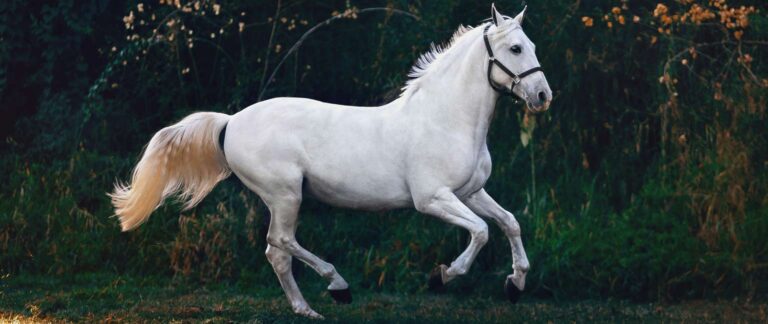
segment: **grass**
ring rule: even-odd
[[[0,281],[0,322],[172,322],[224,322],[303,323],[312,321],[293,315],[276,281],[253,287],[245,287],[237,283],[192,284],[160,277],[136,277],[99,273],[78,275],[73,277],[31,276],[6,277]],[[640,304],[614,300],[563,301],[523,299],[519,304],[511,305],[499,295],[460,294],[453,292],[438,295],[427,292],[406,295],[354,290],[355,300],[351,305],[336,305],[317,282],[306,284],[304,293],[314,309],[325,316],[328,322],[378,323],[455,322],[509,323],[514,322],[626,322],[634,321],[764,322],[768,320],[768,306],[765,302],[715,301],[689,301],[677,304],[647,303]]]

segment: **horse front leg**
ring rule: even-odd
[[[469,208],[476,213],[481,216],[493,219],[506,235],[510,242],[513,259],[513,273],[508,275],[505,285],[505,291],[510,301],[514,303],[519,299],[520,294],[525,286],[526,275],[530,267],[528,259],[522,243],[520,227],[513,214],[507,211],[503,208],[483,189],[482,189],[471,195],[464,201]]]
[[[461,227],[469,231],[471,238],[469,244],[463,253],[453,261],[449,267],[441,265],[433,271],[429,283],[431,288],[437,288],[452,280],[457,276],[465,274],[469,269],[475,258],[480,250],[488,241],[488,228],[485,222],[460,201],[450,189],[446,188],[440,188],[432,195],[419,199],[415,199],[417,210],[436,217],[447,222]]]

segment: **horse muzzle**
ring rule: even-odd
[[[547,100],[545,101],[541,101],[534,103],[530,102],[530,101],[526,102],[526,107],[527,105],[528,110],[534,113],[540,113],[548,110],[550,106],[551,100]]]
[[[548,110],[552,99],[551,92],[547,85],[546,89],[544,89],[537,91],[535,96],[530,96],[526,98],[526,104],[529,110],[534,113],[539,113]]]

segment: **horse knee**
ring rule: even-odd
[[[502,218],[502,222],[505,226],[507,232],[509,236],[520,236],[521,234],[521,229],[520,225],[513,215],[509,213]]]
[[[525,260],[518,266],[516,266],[516,270],[518,270],[522,272],[523,273],[527,273],[530,269],[530,265],[527,260]]]
[[[473,229],[472,234],[474,238],[477,242],[481,246],[486,244],[488,242],[489,238],[489,231],[488,226],[485,222],[481,221],[479,221]]]
[[[289,271],[291,266],[291,257],[284,252],[280,251],[273,246],[268,246],[265,252],[266,256],[276,273],[284,273]]]

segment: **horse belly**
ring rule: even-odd
[[[378,172],[369,168],[345,168],[330,172],[326,171],[316,173],[310,172],[305,175],[305,190],[312,196],[333,206],[366,210],[382,210],[409,207],[413,205],[411,196],[404,182],[397,177],[392,175],[386,176],[387,172]]]

